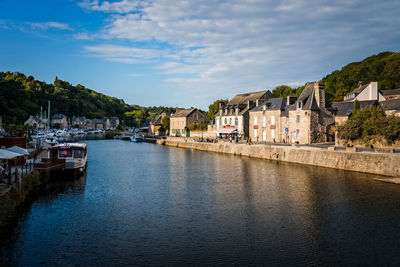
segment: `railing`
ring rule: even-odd
[[[30,162],[20,166],[14,166],[9,169],[4,170],[0,175],[0,183],[4,183],[10,185],[19,182],[28,175],[32,173],[34,169],[34,163]]]

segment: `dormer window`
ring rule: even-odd
[[[225,115],[227,115],[228,111],[228,109],[225,109]]]
[[[299,101],[297,104],[297,108],[300,109],[302,108],[302,102]]]
[[[237,106],[235,109],[235,115],[237,116],[239,112],[239,108]]]

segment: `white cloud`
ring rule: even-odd
[[[354,53],[360,53],[360,49],[371,50],[390,45],[390,40],[399,39],[398,25],[400,25],[400,2],[393,0],[383,1],[373,0],[284,0],[280,1],[268,0],[198,0],[194,1],[168,0],[160,0],[149,2],[134,0],[108,1],[88,0],[80,3],[85,9],[110,13],[107,24],[100,32],[94,33],[97,38],[111,42],[115,39],[131,42],[131,47],[103,45],[85,47],[86,51],[109,60],[128,63],[152,61],[156,62],[155,72],[172,76],[163,80],[187,94],[200,91],[204,92],[205,98],[214,97],[224,97],[246,90],[272,88],[287,81],[290,85],[299,85],[311,80],[320,79],[322,75],[327,73],[326,67],[327,61],[337,62],[338,58],[347,56],[346,64]],[[136,48],[136,43],[147,43],[151,49]]]
[[[91,55],[105,58],[106,60],[111,61],[125,63],[137,63],[144,62],[161,58],[165,54],[163,51],[154,49],[146,49],[131,47],[115,45],[99,45],[95,46],[85,46],[83,49]]]
[[[141,1],[137,1],[123,0],[118,2],[114,2],[104,1],[100,4],[98,0],[85,0],[81,2],[80,1],[79,5],[84,8],[90,10],[96,11],[100,11],[112,13],[128,13],[137,10],[141,7]]]
[[[29,26],[33,29],[44,30],[52,29],[65,30],[72,30],[68,24],[57,22],[50,21],[48,22],[26,22],[26,24],[31,25]]]

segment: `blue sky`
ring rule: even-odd
[[[207,108],[215,99],[232,98],[236,93],[269,89],[281,84],[299,86],[308,81],[316,81],[332,71],[352,62],[383,51],[400,51],[400,1],[366,0],[298,0],[294,1],[260,0],[159,0],[155,1],[127,0],[106,1],[94,0],[0,0],[0,71],[18,71],[47,82],[53,82],[56,76],[73,84],[81,84],[102,93],[124,99],[128,103],[146,106],[155,105]]]

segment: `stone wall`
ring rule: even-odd
[[[302,147],[267,145],[255,145],[235,144],[223,142],[217,143],[207,143],[191,142],[190,140],[182,141],[179,139],[174,140],[169,139],[167,140],[157,140],[158,144],[206,151],[222,153],[272,160],[303,164],[315,166],[333,168],[345,170],[369,173],[390,176],[400,176],[400,155],[395,153],[358,152],[332,151],[325,149],[309,147]]]

